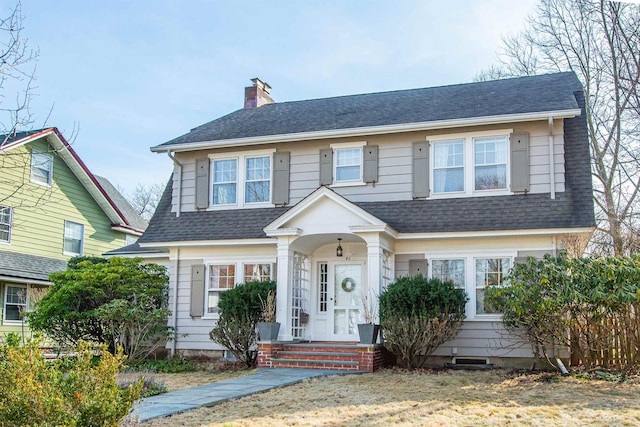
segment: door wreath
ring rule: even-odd
[[[350,292],[354,290],[356,286],[356,285],[355,281],[351,278],[348,277],[343,280],[341,284],[342,288],[345,292]]]

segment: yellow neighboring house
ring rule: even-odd
[[[0,137],[0,340],[7,332],[24,332],[26,327],[21,316],[43,295],[50,283],[48,277],[50,273],[66,269],[67,261],[74,256],[100,256],[106,252],[135,242],[145,229],[147,224],[107,179],[92,174],[57,128],[15,133]]]

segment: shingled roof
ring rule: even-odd
[[[559,74],[432,88],[287,103],[279,109],[273,104],[250,110],[246,113],[257,115],[246,121],[244,131],[241,118],[245,113],[237,112],[197,128],[189,134],[171,141],[166,144],[181,144],[200,139],[226,138],[256,135],[255,117],[263,117],[257,111],[278,111],[285,116],[268,126],[268,132],[294,131],[293,122],[307,123],[306,129],[335,128],[338,107],[360,105],[360,111],[341,121],[341,126],[368,125],[384,122],[384,114],[378,111],[382,108],[395,113],[388,118],[396,124],[400,120],[433,120],[446,117],[468,117],[472,114],[498,115],[518,112],[572,109],[582,109],[582,115],[564,119],[565,162],[565,192],[557,193],[554,200],[547,194],[524,194],[504,196],[424,200],[409,200],[355,203],[361,208],[382,220],[400,233],[432,233],[594,227],[595,223],[593,207],[590,161],[582,87],[573,73]],[[178,218],[171,210],[171,187],[169,184],[144,235],[139,239],[139,243],[266,238],[263,228],[287,211],[287,207],[196,212],[182,212]],[[294,109],[310,116],[317,115],[313,120],[287,116]]]
[[[34,280],[48,282],[48,277],[50,273],[66,270],[67,265],[67,261],[38,256],[6,251],[0,251],[0,277],[9,278],[15,278],[29,280]]]
[[[258,108],[242,109],[197,127],[186,134],[153,148],[152,151],[178,150],[183,145],[208,141],[218,141],[314,132],[431,122],[450,120],[513,115],[544,112],[575,110],[580,109],[572,93],[583,89],[573,71],[536,76],[436,87],[365,94],[299,101],[268,104]]]

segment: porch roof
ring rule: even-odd
[[[6,251],[0,251],[0,277],[6,280],[16,279],[40,281],[48,282],[50,273],[61,271],[67,269],[67,262],[63,260],[55,259],[39,256]]]

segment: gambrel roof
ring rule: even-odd
[[[352,130],[357,128],[370,133],[384,129],[399,131],[398,124],[419,123],[425,128],[450,127],[473,123],[511,123],[519,121],[547,119],[551,116],[564,119],[565,191],[557,193],[554,200],[548,194],[526,194],[448,199],[408,200],[352,203],[377,218],[399,233],[450,233],[495,232],[519,230],[584,229],[595,226],[593,206],[589,148],[582,86],[573,72],[546,75],[440,87],[271,104],[247,110],[240,110],[196,128],[187,134],[156,147],[154,151],[174,151],[202,149],[235,144],[256,144],[315,137],[311,134],[337,136],[331,133],[337,129]],[[171,212],[171,183],[169,183],[148,228],[139,240],[142,246],[176,242],[267,238],[264,228],[288,211],[291,207],[183,212],[178,216]],[[289,131],[291,139],[282,136]]]
[[[538,116],[545,119],[551,114],[556,118],[571,117],[581,113],[573,92],[583,90],[573,71],[554,74],[427,88],[404,90],[269,104],[256,108],[242,109],[197,127],[186,134],[153,148],[156,152],[189,150],[228,145],[241,145],[353,135],[373,134],[477,124],[514,122],[534,119]]]

